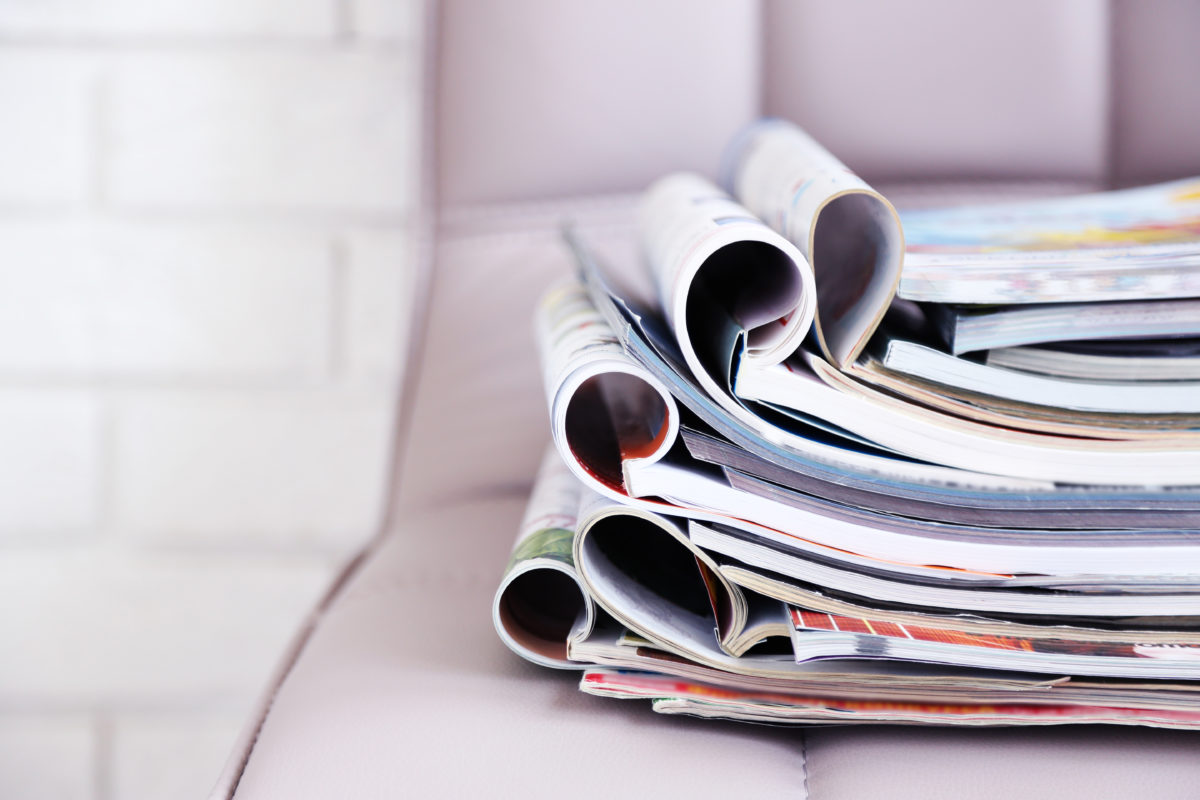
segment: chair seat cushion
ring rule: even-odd
[[[505,649],[491,628],[490,601],[525,499],[515,495],[469,502],[409,516],[351,572],[330,604],[315,618],[309,636],[276,691],[241,772],[230,785],[239,800],[413,797],[613,797],[636,791],[640,796],[689,797],[781,796],[833,800],[860,798],[1115,797],[1194,798],[1200,782],[1200,736],[1188,733],[1116,728],[965,730],[906,728],[789,729],[657,716],[643,703],[594,698],[576,690],[578,675],[532,667]]]
[[[547,670],[526,663],[503,647],[491,626],[490,603],[525,501],[515,496],[462,504],[406,519],[345,582],[334,602],[321,614],[293,665],[278,688],[236,786],[237,799],[279,798],[510,797],[613,797],[635,791],[641,796],[736,796],[750,780],[758,790],[794,797],[804,783],[803,736],[797,731],[658,717],[642,703],[624,703],[584,695],[577,690],[578,674]]]

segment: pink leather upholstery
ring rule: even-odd
[[[1112,174],[1121,183],[1144,182],[1200,172],[1200,98],[1196,78],[1200,73],[1200,48],[1195,46],[1194,32],[1200,29],[1200,5],[1188,0],[1154,0],[1148,3],[1120,0],[1112,8],[1112,93],[1111,104]]]
[[[1091,0],[1045,3],[1038,0],[1013,0],[1003,3],[951,3],[940,0],[856,4],[859,14],[837,4],[775,0],[767,3],[765,23],[764,112],[800,122],[817,139],[828,144],[845,163],[870,180],[988,177],[1102,179],[1107,155],[1108,90],[1107,7]]]
[[[447,0],[434,15],[436,56],[429,80],[436,110],[427,156],[433,165],[428,290],[401,416],[394,498],[387,530],[317,610],[251,724],[213,797],[262,798],[440,796],[608,797],[629,792],[665,796],[794,796],[830,800],[854,798],[1196,796],[1200,780],[1200,736],[1144,730],[939,731],[911,729],[781,730],[657,718],[645,707],[583,697],[568,677],[530,667],[505,650],[490,629],[487,609],[548,429],[529,323],[533,301],[551,276],[570,268],[555,227],[567,214],[581,220],[605,247],[628,248],[629,196],[665,170],[687,167],[714,174],[723,145],[738,127],[763,112],[791,115],[869,178],[1047,178],[1088,183],[1200,172],[1200,96],[1196,6],[1178,1],[959,4],[950,0],[840,4],[787,0],[599,0],[487,3]]]

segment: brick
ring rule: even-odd
[[[106,185],[109,198],[124,206],[216,209],[226,213],[240,209],[379,214],[399,214],[411,209],[414,201],[417,109],[414,62],[408,55],[330,51],[305,53],[224,53],[217,55],[146,55],[123,58],[115,69],[108,137],[112,147]]]
[[[226,228],[172,229],[168,226],[94,225],[19,222],[0,225],[0,369],[54,374],[217,375],[320,375],[328,361],[330,273],[329,248],[323,238],[293,231],[277,232]]]
[[[417,0],[354,0],[352,8],[352,29],[355,34],[364,38],[394,41],[415,42],[421,37],[423,21],[422,8],[423,4]]]
[[[412,238],[406,231],[362,233],[350,236],[346,250],[346,306],[343,318],[345,327],[343,337],[346,367],[350,373],[394,379],[403,370],[409,324],[412,312],[412,296],[415,267],[415,255]]]
[[[142,36],[278,36],[320,37],[333,35],[335,15],[333,0],[106,0],[103,4],[90,0],[38,0],[34,2],[0,2],[0,33],[17,37]]]
[[[0,56],[0,108],[4,109],[0,132],[0,204],[41,205],[75,204],[83,200],[90,190],[90,171],[89,140],[92,134],[95,77],[89,64],[84,60],[69,56],[3,52]]]
[[[83,715],[66,715],[4,714],[0,716],[0,792],[7,798],[36,798],[40,800],[88,800],[93,797],[96,753],[94,727],[90,718]]]
[[[288,557],[131,555],[80,548],[56,552],[10,551],[0,561],[0,590],[6,601],[0,608],[0,641],[4,642],[4,656],[0,661],[0,701],[28,705],[154,705],[247,702],[262,687],[285,645],[331,575],[326,559]]]
[[[118,405],[115,438],[115,512],[118,525],[142,541],[170,545],[191,542],[286,547],[318,546],[345,552],[374,533],[383,505],[391,449],[392,399],[390,391],[319,390],[308,392],[231,392],[162,394],[124,400]]]
[[[244,720],[241,714],[188,713],[122,714],[115,719],[112,752],[112,800],[142,800],[149,797],[158,800],[189,800],[205,796],[215,783]]]
[[[0,503],[0,540],[28,536],[39,532],[81,529],[95,522],[98,508],[100,416],[96,400],[85,392],[8,389],[0,392]]]

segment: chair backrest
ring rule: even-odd
[[[584,200],[582,214],[619,239],[624,216],[605,196],[636,192],[663,173],[681,168],[714,174],[723,147],[740,127],[764,113],[794,119],[870,181],[921,179],[1064,179],[1098,184],[1139,182],[1200,172],[1199,4],[1185,0],[1006,0],[986,4],[936,0],[828,2],[817,0],[571,0],[508,0],[492,3],[450,0],[434,7],[433,60],[427,81],[433,116],[429,141],[432,275],[406,402],[400,484],[407,505],[443,500],[449,496],[526,486],[548,429],[528,319],[535,297],[550,276],[567,268],[554,235],[560,208]]]

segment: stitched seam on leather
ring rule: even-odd
[[[801,764],[803,772],[802,787],[802,796],[803,800],[810,800],[810,789],[809,784],[810,764],[807,749],[807,733],[801,733]]]
[[[245,749],[244,754],[228,793],[227,798],[235,798],[246,769],[255,751],[260,737],[281,689],[288,679],[318,627],[321,620],[340,595],[351,579],[360,572],[374,550],[374,546],[368,545],[347,563],[319,601],[291,642],[289,648],[276,673],[268,697],[264,703],[253,734]]]

